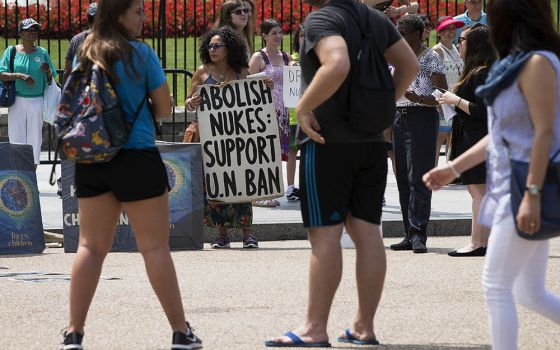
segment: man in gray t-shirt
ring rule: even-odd
[[[63,76],[63,84],[72,69],[72,63],[74,58],[77,53],[79,48],[85,40],[91,31],[97,9],[97,3],[92,3],[88,6],[87,13],[88,25],[88,29],[81,32],[73,37],[70,42],[67,52],[65,60],[65,70]]]

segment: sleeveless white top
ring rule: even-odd
[[[451,50],[440,43],[439,44],[434,45],[433,49],[439,49],[443,52],[444,56],[443,61],[446,74],[445,73],[449,91],[453,91],[455,85],[458,81],[461,74],[464,68],[464,63],[456,47],[452,44]]]

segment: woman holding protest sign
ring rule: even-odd
[[[292,60],[291,56],[280,49],[283,38],[282,28],[279,23],[272,19],[266,19],[261,24],[261,35],[266,47],[253,54],[249,63],[249,74],[256,74],[263,71],[268,77],[274,81],[274,88],[273,92],[275,105],[276,115],[279,127],[279,134],[282,160],[287,162],[290,150],[290,134],[289,113],[288,109],[284,107],[283,96],[283,67],[289,65]],[[270,199],[255,202],[254,205],[268,207],[278,206],[280,202]]]
[[[78,201],[80,230],[79,245],[73,262],[69,297],[70,301],[70,322],[59,349],[83,349],[82,342],[86,317],[100,277],[104,260],[114,241],[115,231],[122,211],[126,212],[132,227],[138,248],[142,255],[149,280],[164,310],[173,333],[171,349],[202,349],[202,341],[194,335],[190,326],[186,321],[174,265],[170,254],[169,241],[169,187],[166,169],[155,143],[154,120],[168,116],[171,112],[171,99],[164,72],[153,49],[135,38],[140,37],[145,20],[143,0],[98,0],[98,9],[92,31],[83,44],[77,58],[78,65],[74,71],[90,74],[94,65],[100,66],[111,79],[124,115],[133,124],[128,139],[116,156],[108,162],[98,163],[76,163],[74,180]],[[115,325],[115,331],[121,333],[125,330],[117,328],[123,325]],[[72,93],[71,88],[64,93]],[[146,103],[149,98],[151,107]]]
[[[203,84],[224,84],[233,80],[246,78],[248,74],[248,60],[245,54],[247,50],[244,40],[233,30],[227,26],[211,30],[202,37],[200,48],[200,57],[203,64],[195,72],[192,79],[188,97],[184,103],[188,111],[196,111],[202,102],[202,97],[196,94],[197,86]],[[210,226],[218,228],[219,236],[211,244],[212,248],[230,248],[230,243],[228,232],[229,228],[241,227],[243,231],[243,248],[258,248],[258,243],[252,232],[252,203],[228,204],[205,203],[205,223]],[[193,123],[195,128],[199,121],[195,120]],[[189,128],[193,128],[193,124]]]

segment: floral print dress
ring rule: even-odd
[[[283,98],[283,66],[278,66],[272,65],[267,54],[263,50],[259,50],[260,53],[265,63],[265,66],[263,70],[270,79],[273,80],[274,84],[273,94],[275,103],[275,108],[279,125],[279,135],[281,151],[281,156],[283,161],[287,161],[290,149],[290,133],[289,112],[288,108],[284,107]],[[285,66],[289,64],[288,54],[281,50]]]

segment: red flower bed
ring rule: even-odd
[[[43,27],[42,37],[58,38],[56,37],[68,38],[84,29],[87,23],[86,12],[89,0],[50,0],[50,10],[43,5],[30,4],[28,8],[20,6],[16,9],[14,3],[5,8],[4,1],[0,1],[0,34],[15,37],[18,21],[26,17],[32,17],[39,21]],[[200,36],[211,27],[218,16],[221,4],[221,0],[166,0],[166,23],[165,28],[167,36]],[[257,29],[262,19],[274,18],[282,23],[284,32],[291,32],[311,10],[310,6],[298,0],[255,0],[257,21]],[[430,14],[431,20],[436,21],[438,16],[448,14],[453,16],[464,11],[462,0],[457,4],[452,0],[447,3],[443,0],[421,0],[421,12]],[[146,21],[144,35],[148,37],[156,35],[160,19],[159,12],[160,0],[145,0]]]

